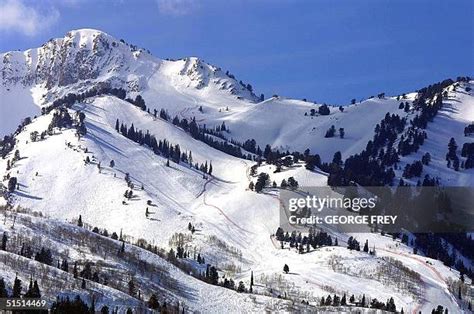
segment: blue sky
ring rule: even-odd
[[[338,104],[348,103],[352,98],[362,98],[381,92],[395,94],[416,89],[445,78],[474,74],[474,0],[447,1],[437,0],[330,0],[324,1],[238,0],[60,0],[0,0],[0,52],[36,47],[53,37],[62,37],[68,30],[80,28],[97,28],[126,41],[148,49],[157,57],[170,58],[197,56],[234,74],[239,79],[252,84],[257,92],[270,96],[274,94]]]

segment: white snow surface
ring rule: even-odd
[[[18,134],[16,147],[20,152],[21,158],[10,171],[6,170],[7,160],[11,160],[13,152],[0,162],[1,178],[7,173],[18,178],[19,187],[10,200],[13,205],[43,213],[54,223],[70,222],[80,215],[88,224],[112,231],[120,231],[168,249],[172,235],[179,232],[186,233],[189,221],[198,229],[188,246],[197,248],[210,264],[217,265],[220,271],[248,284],[253,270],[256,284],[262,285],[269,278],[274,277],[287,284],[287,291],[296,291],[317,306],[319,297],[331,294],[365,295],[383,301],[393,296],[397,305],[405,311],[429,311],[441,303],[453,313],[462,312],[455,297],[447,291],[446,282],[458,278],[460,274],[433,260],[415,255],[404,245],[377,234],[355,234],[362,244],[366,238],[377,250],[377,257],[350,251],[342,247],[322,248],[301,256],[292,250],[282,249],[271,238],[279,224],[277,190],[259,194],[248,190],[252,162],[230,156],[194,139],[177,127],[113,96],[98,96],[73,106],[71,113],[78,109],[86,114],[87,135],[79,140],[73,130],[56,130],[55,134],[37,142],[31,142],[29,133],[45,131],[53,113],[37,117]],[[39,49],[2,54],[0,94],[1,134],[11,133],[26,113],[31,116],[39,112],[38,106],[46,106],[56,98],[73,91],[84,91],[98,82],[111,82],[115,86],[126,86],[130,95],[142,94],[150,110],[164,108],[172,115],[189,118],[195,117],[197,122],[211,127],[225,122],[231,131],[225,136],[241,141],[254,138],[262,149],[267,144],[286,150],[310,150],[321,155],[323,161],[330,161],[335,151],[341,151],[343,158],[361,151],[373,136],[374,127],[388,112],[411,117],[398,108],[399,102],[394,97],[371,99],[345,107],[343,113],[333,106],[329,116],[309,116],[310,109],[319,107],[312,103],[278,97],[256,103],[256,97],[220,69],[195,58],[170,61],[158,59],[141,50],[134,50],[105,33],[93,30],[77,30],[62,39],[52,40]],[[472,95],[458,88],[427,129],[428,138],[418,153],[402,158],[401,164],[420,159],[424,152],[429,151],[434,162],[424,172],[439,177],[444,185],[474,185],[473,169],[457,172],[446,167],[444,159],[449,139],[454,136],[459,146],[473,139],[462,135],[463,128],[474,120],[474,101]],[[194,162],[212,161],[214,177],[204,180],[201,173],[183,164],[166,166],[166,159],[120,135],[114,128],[116,119],[175,144],[179,144],[182,151],[192,151]],[[63,86],[41,75],[29,80],[34,67],[55,68],[47,62],[55,47],[73,47],[64,51],[70,54],[89,54],[98,75]],[[389,263],[389,256],[422,276],[415,294],[385,283],[383,273],[377,278],[360,269],[377,271],[381,265]],[[235,306],[249,298],[193,280],[189,285],[198,290],[194,305],[196,309],[206,312],[216,300],[230,299]],[[301,163],[270,177],[278,183],[292,175],[304,185],[326,185],[325,173],[307,171]],[[103,46],[94,43],[97,36],[119,45],[104,57],[95,51]],[[125,173],[129,173],[135,186],[133,199],[122,204],[127,186],[124,179]],[[323,138],[330,125],[345,129],[346,137]],[[234,311],[238,308],[224,306],[215,312]],[[285,263],[290,266],[291,274],[282,274],[282,268]],[[250,310],[257,311],[263,308],[249,302]],[[333,261],[339,261],[342,266],[334,270]],[[405,101],[411,102],[416,95],[412,92]],[[263,166],[260,170],[272,172],[271,166]],[[144,213],[147,206],[152,214],[147,218]],[[86,155],[93,161],[85,166]],[[111,160],[115,161],[115,168],[108,167]],[[338,235],[343,242],[348,235]]]

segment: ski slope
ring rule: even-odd
[[[102,96],[74,106],[73,110],[82,110],[86,115],[87,135],[79,140],[72,130],[62,130],[42,141],[32,143],[29,139],[29,132],[45,130],[51,118],[51,114],[37,118],[18,135],[18,148],[23,159],[16,162],[10,173],[17,175],[20,189],[13,193],[12,203],[19,207],[30,208],[54,219],[73,221],[80,215],[88,224],[111,230],[121,230],[137,239],[141,238],[167,248],[170,237],[177,232],[186,233],[188,223],[192,222],[198,229],[189,245],[197,248],[209,263],[220,266],[223,273],[228,273],[247,283],[252,269],[256,279],[281,275],[282,267],[286,262],[297,275],[284,275],[284,279],[297,286],[299,291],[317,304],[316,300],[336,287],[338,292],[358,295],[364,293],[383,301],[390,295],[406,309],[418,306],[423,294],[409,294],[387,286],[372,278],[354,278],[353,273],[340,273],[331,270],[329,263],[336,255],[346,262],[354,258],[375,265],[384,263],[382,252],[380,257],[371,257],[342,248],[323,248],[316,252],[300,255],[293,251],[281,250],[270,237],[279,225],[277,194],[258,194],[247,189],[250,179],[248,173],[251,162],[229,156],[193,139],[187,134],[170,123],[154,117],[128,103],[111,96]],[[114,128],[116,118],[134,126],[178,144],[184,150],[192,149],[195,161],[212,160],[215,177],[205,181],[201,174],[183,165],[172,164],[166,168],[166,160],[153,154],[150,150],[131,141],[116,132]],[[326,175],[306,170],[301,164],[271,176],[275,181],[292,176],[306,184],[325,185]],[[134,193],[138,196],[122,205],[123,193],[127,188],[123,175],[128,172],[136,186]],[[377,249],[385,247],[389,241],[373,235]],[[147,200],[152,200],[153,206],[148,206],[151,213],[147,219],[145,212]],[[394,258],[411,263],[405,256],[395,254]],[[258,170],[271,172],[273,166],[265,166]],[[90,156],[92,164],[84,165],[85,156]],[[443,273],[455,275],[445,267],[440,266]],[[115,160],[115,168],[107,167],[110,160]],[[435,285],[432,293],[439,293],[439,287]],[[101,161],[101,172],[96,166]],[[1,161],[4,170],[6,160]],[[236,267],[241,271],[230,271]]]
[[[189,278],[163,261],[144,256],[169,269],[170,277],[179,281],[190,295],[181,298],[198,311],[213,311],[213,303],[222,301],[215,312],[239,312],[241,304],[249,304],[249,310],[261,311],[270,303],[280,309],[279,294],[307,300],[314,306],[319,306],[319,298],[331,294],[364,295],[384,301],[393,296],[398,307],[411,312],[419,310],[429,311],[440,303],[454,314],[463,310],[447,288],[446,281],[458,279],[460,274],[436,261],[412,254],[407,246],[377,234],[355,234],[362,244],[367,238],[377,251],[376,256],[347,250],[344,244],[349,235],[337,234],[340,247],[321,248],[307,254],[299,254],[287,248],[282,249],[272,237],[279,225],[279,189],[267,188],[262,194],[248,190],[249,182],[257,180],[249,174],[254,162],[233,157],[196,140],[179,128],[113,96],[96,96],[75,104],[69,112],[82,111],[86,116],[87,135],[79,139],[72,129],[55,130],[55,134],[37,142],[31,142],[30,132],[47,130],[53,113],[38,116],[16,136],[20,158],[9,171],[6,162],[12,159],[14,151],[0,161],[0,174],[6,187],[6,173],[18,178],[19,186],[8,201],[16,209],[25,208],[43,215],[52,226],[74,222],[80,215],[87,224],[112,231],[122,231],[135,239],[142,239],[166,249],[177,246],[171,238],[180,232],[191,237],[186,246],[206,257],[206,262],[217,266],[221,275],[244,281],[247,287],[253,270],[256,292],[272,298],[242,295],[195,280],[185,283]],[[225,123],[231,131],[224,136],[240,141],[254,138],[262,149],[267,143],[278,149],[303,151],[307,148],[329,162],[337,150],[345,158],[362,150],[373,136],[374,127],[388,112],[412,119],[415,115],[399,109],[396,97],[373,98],[343,108],[331,107],[328,116],[310,115],[310,109],[318,109],[319,105],[281,97],[273,97],[261,102],[235,79],[219,68],[208,64],[197,58],[162,60],[99,31],[86,29],[69,32],[65,38],[50,41],[41,47],[23,52],[7,52],[0,56],[4,61],[0,68],[3,77],[0,85],[1,135],[11,133],[26,115],[33,116],[57,98],[72,92],[84,92],[97,83],[126,88],[128,97],[143,96],[150,111],[163,108],[180,118],[195,118],[200,125],[211,127]],[[472,137],[463,137],[463,128],[474,120],[474,96],[463,87],[451,92],[447,103],[427,129],[428,139],[417,153],[402,158],[400,166],[420,159],[424,152],[430,152],[433,161],[422,173],[439,176],[444,185],[474,185],[472,169],[457,172],[446,167],[444,159],[449,139],[455,137],[459,147],[465,142],[472,142]],[[119,134],[115,129],[116,119],[123,123],[179,145],[182,151],[192,151],[194,162],[213,162],[213,175],[208,177],[182,163],[166,165],[167,160]],[[271,180],[278,183],[292,175],[302,185],[326,186],[327,176],[322,171],[307,171],[301,162],[274,174],[275,166],[263,164],[257,171],[269,173]],[[420,275],[410,291],[390,282],[390,274],[381,270],[391,268],[394,260]],[[332,126],[345,129],[345,137],[324,138],[324,134]],[[128,188],[124,178],[128,172],[134,185],[134,197],[127,201],[123,195]],[[61,248],[68,244],[45,233],[53,247]],[[53,52],[59,49],[69,57],[62,60]],[[187,228],[189,222],[197,227],[192,236]],[[282,274],[283,264],[290,265],[290,274]],[[416,93],[410,93],[404,101],[413,102]],[[2,273],[14,273],[11,266]],[[114,298],[120,298],[119,294],[109,293]],[[90,165],[84,162],[87,156],[91,161]],[[98,256],[82,256],[93,260]],[[115,167],[108,166],[112,159]]]

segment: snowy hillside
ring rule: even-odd
[[[38,117],[17,136],[20,160],[16,161],[11,171],[18,179],[19,187],[11,196],[10,202],[25,208],[30,208],[52,217],[72,221],[81,215],[88,224],[111,230],[121,230],[137,239],[142,238],[168,248],[171,235],[178,233],[186,233],[189,221],[199,229],[187,245],[198,250],[212,264],[220,265],[222,271],[245,280],[248,286],[249,270],[253,271],[256,277],[271,287],[283,264],[288,263],[299,276],[288,278],[300,286],[298,296],[309,288],[313,297],[323,296],[328,287],[337,287],[339,292],[359,294],[364,293],[383,301],[387,295],[395,296],[396,303],[406,308],[418,306],[417,293],[412,294],[399,293],[397,289],[383,289],[369,279],[361,284],[361,278],[357,278],[358,286],[352,279],[353,273],[339,273],[339,268],[333,269],[334,258],[346,260],[347,249],[323,249],[319,252],[302,257],[291,251],[281,252],[269,237],[278,226],[278,200],[273,197],[271,192],[260,195],[247,190],[251,162],[229,156],[193,139],[183,131],[169,123],[145,113],[134,106],[114,97],[106,96],[94,98],[85,103],[75,105],[74,109],[86,112],[87,135],[79,140],[72,130],[63,130],[34,143],[30,139],[31,132],[35,130],[39,132],[47,128],[52,114]],[[145,129],[179,144],[185,150],[191,149],[195,160],[212,160],[216,175],[216,179],[206,180],[198,173],[185,165],[166,166],[166,159],[156,156],[147,148],[136,144],[119,134],[114,128],[116,118],[134,123],[137,129]],[[301,164],[293,170],[283,171],[271,179],[277,181],[293,176],[303,184],[326,185],[325,175],[307,171]],[[375,265],[381,262],[385,255],[381,249],[390,248],[398,252],[391,240],[384,240],[372,235],[371,243],[375,244],[380,253],[378,258],[374,258]],[[128,171],[135,185],[134,198],[122,205],[123,192],[128,189],[124,177]],[[390,253],[390,256],[410,262],[412,258],[405,259],[404,255]],[[319,275],[315,278],[303,274],[317,274],[328,273],[325,280]],[[308,265],[317,262],[318,268],[307,272]],[[415,286],[415,291],[424,282],[421,278]],[[88,155],[92,162],[86,165],[84,161]],[[6,167],[8,158],[2,161],[2,169]],[[115,164],[113,168],[107,166],[112,159]],[[448,270],[440,265],[445,277]],[[148,218],[145,213],[147,206],[150,212]],[[152,200],[152,206],[148,206],[147,200]],[[344,236],[340,234],[340,241],[344,241]],[[427,276],[432,276],[432,272],[428,270]],[[423,305],[429,307],[434,304],[428,303]],[[271,169],[260,169],[272,173]],[[449,297],[443,304],[449,304]],[[359,258],[366,259],[362,253]],[[100,161],[101,169],[96,166]]]
[[[293,307],[287,301],[243,294],[206,284],[182,271],[155,253],[127,243],[123,256],[117,256],[116,251],[121,247],[121,242],[64,222],[36,217],[26,214],[16,214],[8,213],[0,226],[0,232],[8,234],[7,251],[0,251],[3,263],[0,272],[6,282],[13,282],[16,272],[26,288],[30,278],[40,281],[40,290],[52,303],[55,299],[54,295],[58,293],[58,287],[62,287],[60,293],[64,296],[73,296],[80,295],[83,300],[90,302],[94,298],[97,311],[105,305],[112,309],[116,307],[123,313],[129,307],[146,311],[141,300],[153,294],[159,296],[161,305],[165,302],[173,309],[177,304],[187,311],[211,311],[219,312],[226,311],[237,312],[243,304],[254,311],[273,310],[287,310]],[[43,247],[51,248],[55,256],[69,262],[70,271],[56,268],[56,264],[48,265],[11,252],[9,243],[21,240],[34,250]],[[91,265],[94,272],[99,274],[97,280],[87,280],[86,287],[81,286],[82,279],[74,277],[72,269],[75,262],[78,270],[83,270],[87,263]],[[137,295],[130,296],[127,285],[131,277],[136,287]],[[98,248],[95,243],[101,243]]]
[[[255,96],[251,87],[236,80],[231,74],[194,57],[177,60],[161,60],[138,48],[99,31],[86,29],[69,32],[64,38],[50,40],[40,48],[2,54],[0,91],[1,135],[14,134],[2,142],[5,157],[0,160],[1,189],[0,200],[5,217],[0,227],[12,239],[1,253],[8,261],[0,271],[10,289],[16,271],[15,260],[21,261],[21,278],[26,284],[30,274],[42,269],[46,275],[39,281],[48,300],[55,300],[55,287],[72,278],[71,270],[65,272],[18,255],[23,237],[34,245],[35,252],[46,245],[52,249],[54,258],[76,260],[82,269],[88,261],[104,274],[121,277],[122,283],[108,286],[87,279],[87,287],[82,289],[80,278],[66,288],[71,296],[79,294],[88,302],[91,289],[101,296],[96,305],[146,307],[144,300],[157,290],[160,303],[181,303],[189,311],[209,312],[316,311],[363,311],[362,307],[384,308],[389,311],[429,312],[440,304],[452,313],[467,311],[470,279],[461,282],[459,271],[419,252],[407,241],[378,234],[330,234],[331,244],[317,245],[298,252],[289,241],[277,241],[281,182],[293,178],[302,186],[327,186],[330,173],[325,170],[336,152],[341,152],[341,165],[349,156],[361,153],[373,138],[376,127],[389,113],[407,121],[393,142],[395,147],[414,130],[410,128],[419,113],[416,92],[390,97],[383,95],[339,108],[279,97],[262,100]],[[463,166],[456,170],[445,165],[450,137],[456,140],[458,159],[466,164],[468,157],[459,154],[464,144],[473,142],[472,135],[463,132],[474,120],[473,82],[451,83],[444,90],[443,106],[426,126],[426,138],[417,151],[402,155],[394,167],[394,184],[401,178],[413,186],[427,174],[447,186],[474,186],[474,169]],[[242,143],[252,139],[262,152],[267,144],[284,156],[286,151],[307,155],[318,154],[323,162],[312,167],[302,159],[281,167],[275,162],[256,162],[258,152]],[[409,179],[403,174],[406,165],[422,159],[428,152],[431,160],[419,175]],[[351,235],[376,250],[376,254],[346,248]],[[144,298],[126,291],[129,276],[134,277]],[[446,245],[468,269],[472,269],[472,259]],[[259,194],[253,189],[262,171],[270,176]],[[103,235],[104,230],[127,235],[125,242]],[[122,244],[134,258],[113,254]],[[15,128],[28,116],[32,117],[15,134]],[[94,246],[94,236],[102,241],[100,250]],[[155,265],[161,275],[157,279],[150,265]],[[209,275],[211,265],[217,272],[217,279]],[[244,154],[228,154],[231,148],[236,148]],[[73,235],[69,242],[60,232]],[[282,272],[285,263],[290,271]]]

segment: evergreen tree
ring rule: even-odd
[[[147,303],[148,303],[148,307],[152,309],[158,309],[160,305],[157,298],[156,294],[153,293],[150,297]]]
[[[342,155],[340,151],[337,151],[334,155],[333,157],[333,161],[332,162],[337,165],[341,166],[343,162],[342,161]]]
[[[95,296],[92,296],[92,298],[89,312],[92,313],[96,313],[95,308]]]
[[[354,295],[351,295],[350,299],[349,300],[350,303],[354,303],[355,302],[355,298]]]
[[[289,272],[289,267],[286,263],[283,268],[283,270],[287,275]]]
[[[76,224],[80,227],[83,227],[82,217],[83,216],[79,215],[78,223]]]
[[[449,143],[448,144],[448,154],[451,159],[455,157],[457,148],[458,147],[456,142],[454,138],[451,138]]]
[[[430,156],[429,152],[425,153],[422,157],[422,163],[425,165],[429,165],[429,164],[431,161],[431,154]]]
[[[80,276],[86,279],[90,280],[92,278],[92,274],[91,263],[89,262],[88,261],[85,265],[83,270],[81,271]]]
[[[31,277],[30,276],[30,280],[29,284],[28,289],[24,296],[28,298],[32,298],[33,288],[33,282]]]
[[[74,278],[78,278],[78,273],[77,262],[74,263],[73,272],[73,276]]]
[[[52,265],[53,261],[51,250],[47,249],[46,250],[43,246],[40,251],[35,255],[35,260],[42,263],[49,265]]]
[[[19,298],[21,296],[22,286],[22,282],[16,275],[14,282],[12,293],[12,297],[15,298]]]
[[[330,110],[328,106],[325,104],[321,105],[318,109],[318,113],[321,115],[328,115],[330,114]]]
[[[241,293],[246,291],[245,285],[244,285],[243,281],[240,281],[237,289],[238,290],[236,291]]]
[[[1,250],[6,251],[6,247],[8,239],[7,233],[5,232],[4,232],[2,237]]]
[[[326,299],[325,304],[326,306],[330,306],[332,303],[332,298],[329,294],[328,297]]]
[[[52,304],[51,308],[51,312],[54,313],[89,313],[90,309],[85,302],[81,300],[81,299],[78,294],[72,302],[69,298],[70,297],[62,298],[57,298],[57,300]]]
[[[60,266],[61,270],[62,270],[66,272],[68,272],[68,261],[64,259],[61,264],[61,268]]]
[[[369,249],[368,245],[368,241],[367,239],[364,245],[363,251],[367,253],[368,253]]]
[[[128,287],[129,295],[134,296],[135,296],[136,292],[136,287],[134,282],[132,278],[128,283]]]
[[[3,278],[0,278],[0,298],[7,298],[8,296],[8,294],[6,288],[5,282]]]
[[[339,135],[341,139],[343,139],[345,135],[345,131],[344,128],[339,128]]]
[[[347,304],[346,298],[346,294],[344,293],[340,303],[342,307],[343,306],[346,306]]]
[[[8,181],[7,188],[10,193],[14,192],[17,187],[18,183],[17,178],[15,177],[10,177]]]
[[[327,131],[325,135],[326,138],[329,138],[334,137],[336,130],[334,125],[332,125]]]
[[[251,275],[250,286],[250,291],[252,294],[253,290],[254,280],[253,274],[253,271],[251,271]]]
[[[396,307],[393,297],[391,297],[387,302],[386,307],[387,311],[393,312],[396,313]]]
[[[252,192],[254,189],[254,185],[253,181],[250,181],[249,186],[249,188]]]
[[[293,178],[295,177],[289,177],[288,180],[288,185],[292,190],[296,190],[297,189],[299,185],[297,181]]]

